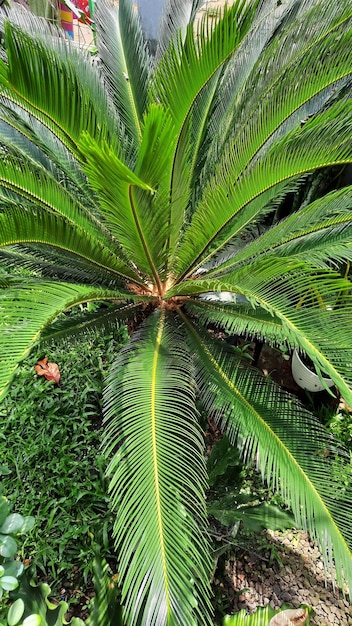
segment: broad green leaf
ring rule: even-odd
[[[0,528],[0,533],[7,534],[14,534],[18,532],[22,529],[25,520],[23,516],[17,513],[13,513],[8,515],[6,519]]]
[[[17,548],[17,544],[14,538],[8,535],[6,535],[0,534],[0,555],[6,558],[10,558],[14,556],[16,554]]]
[[[0,577],[0,585],[4,591],[12,591],[17,588],[18,584],[19,584],[16,578],[12,576],[5,575]],[[0,554],[1,552],[1,546],[0,548]]]
[[[15,626],[19,623],[21,619],[25,609],[23,599],[19,598],[10,606],[7,617],[8,626]]]
[[[293,516],[277,507],[266,502],[261,503],[257,505],[243,506],[236,506],[235,504],[230,508],[224,508],[224,504],[222,500],[212,502],[210,507],[208,507],[208,513],[213,516],[224,525],[233,525],[241,521],[245,529],[250,530],[255,533],[260,532],[265,529],[269,529],[274,531],[294,528],[295,524]]]

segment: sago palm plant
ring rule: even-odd
[[[296,348],[310,357],[319,371],[330,375],[346,402],[352,405],[352,337],[350,285],[339,269],[352,258],[352,186],[333,190],[280,221],[272,219],[284,199],[298,189],[309,173],[352,162],[352,104],[350,85],[352,70],[352,6],[350,0],[293,0],[283,3],[272,0],[238,0],[218,13],[200,12],[200,0],[171,0],[166,8],[156,54],[150,57],[132,0],[120,0],[119,5],[97,0],[95,18],[98,54],[91,57],[25,11],[7,9],[2,16],[3,50],[0,62],[0,209],[1,276],[0,317],[1,390],[4,395],[18,364],[42,340],[127,322],[131,333],[130,343],[119,353],[106,381],[104,450],[108,458],[111,501],[116,514],[114,536],[119,562],[119,577],[126,624],[189,626],[211,624],[210,575],[212,565],[207,533],[205,452],[198,417],[199,402],[240,449],[245,462],[255,463],[264,480],[280,491],[291,507],[299,527],[307,528],[320,545],[328,567],[335,563],[337,581],[352,583],[351,544],[352,540],[351,489],[340,478],[346,454],[305,408],[249,365],[219,337],[225,332]],[[232,302],[222,302],[221,292],[233,293]],[[80,304],[81,313],[72,317],[68,311]],[[16,268],[30,268],[25,278]]]

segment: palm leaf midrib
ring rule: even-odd
[[[167,606],[167,614],[170,615],[171,600],[170,595],[168,571],[163,523],[162,505],[161,500],[159,470],[159,464],[156,435],[156,417],[157,373],[158,363],[165,323],[165,308],[163,307],[160,314],[159,327],[158,327],[152,366],[151,389],[151,422],[152,444],[152,453],[156,503],[156,508],[162,564],[162,568],[164,580]]]
[[[59,124],[46,110],[42,109],[37,105],[30,101],[23,95],[19,93],[15,87],[11,85],[11,92],[7,89],[6,94],[7,99],[23,109],[27,113],[31,115],[46,128],[58,136],[63,144],[69,152],[72,152],[77,155],[81,155],[80,151],[77,144],[61,124]],[[14,92],[17,96],[17,98],[12,97]]]

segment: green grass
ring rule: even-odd
[[[105,336],[91,335],[78,341],[74,340],[36,352],[23,363],[1,408],[0,417],[0,455],[3,474],[1,479],[3,493],[11,502],[13,511],[35,516],[37,524],[21,546],[21,558],[30,560],[35,571],[57,589],[69,578],[75,576],[86,581],[90,575],[94,553],[93,543],[100,544],[104,556],[109,557],[109,535],[112,519],[104,476],[105,460],[100,449],[101,417],[101,398],[104,372],[126,338],[124,331],[118,330]],[[34,365],[43,355],[59,365],[61,376],[60,387],[36,375]]]

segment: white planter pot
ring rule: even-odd
[[[335,383],[329,378],[322,377],[325,384],[323,383],[318,375],[307,367],[302,361],[299,356],[298,352],[294,350],[292,358],[292,375],[297,385],[306,390],[312,392],[318,392],[323,390],[327,387],[332,387]]]

